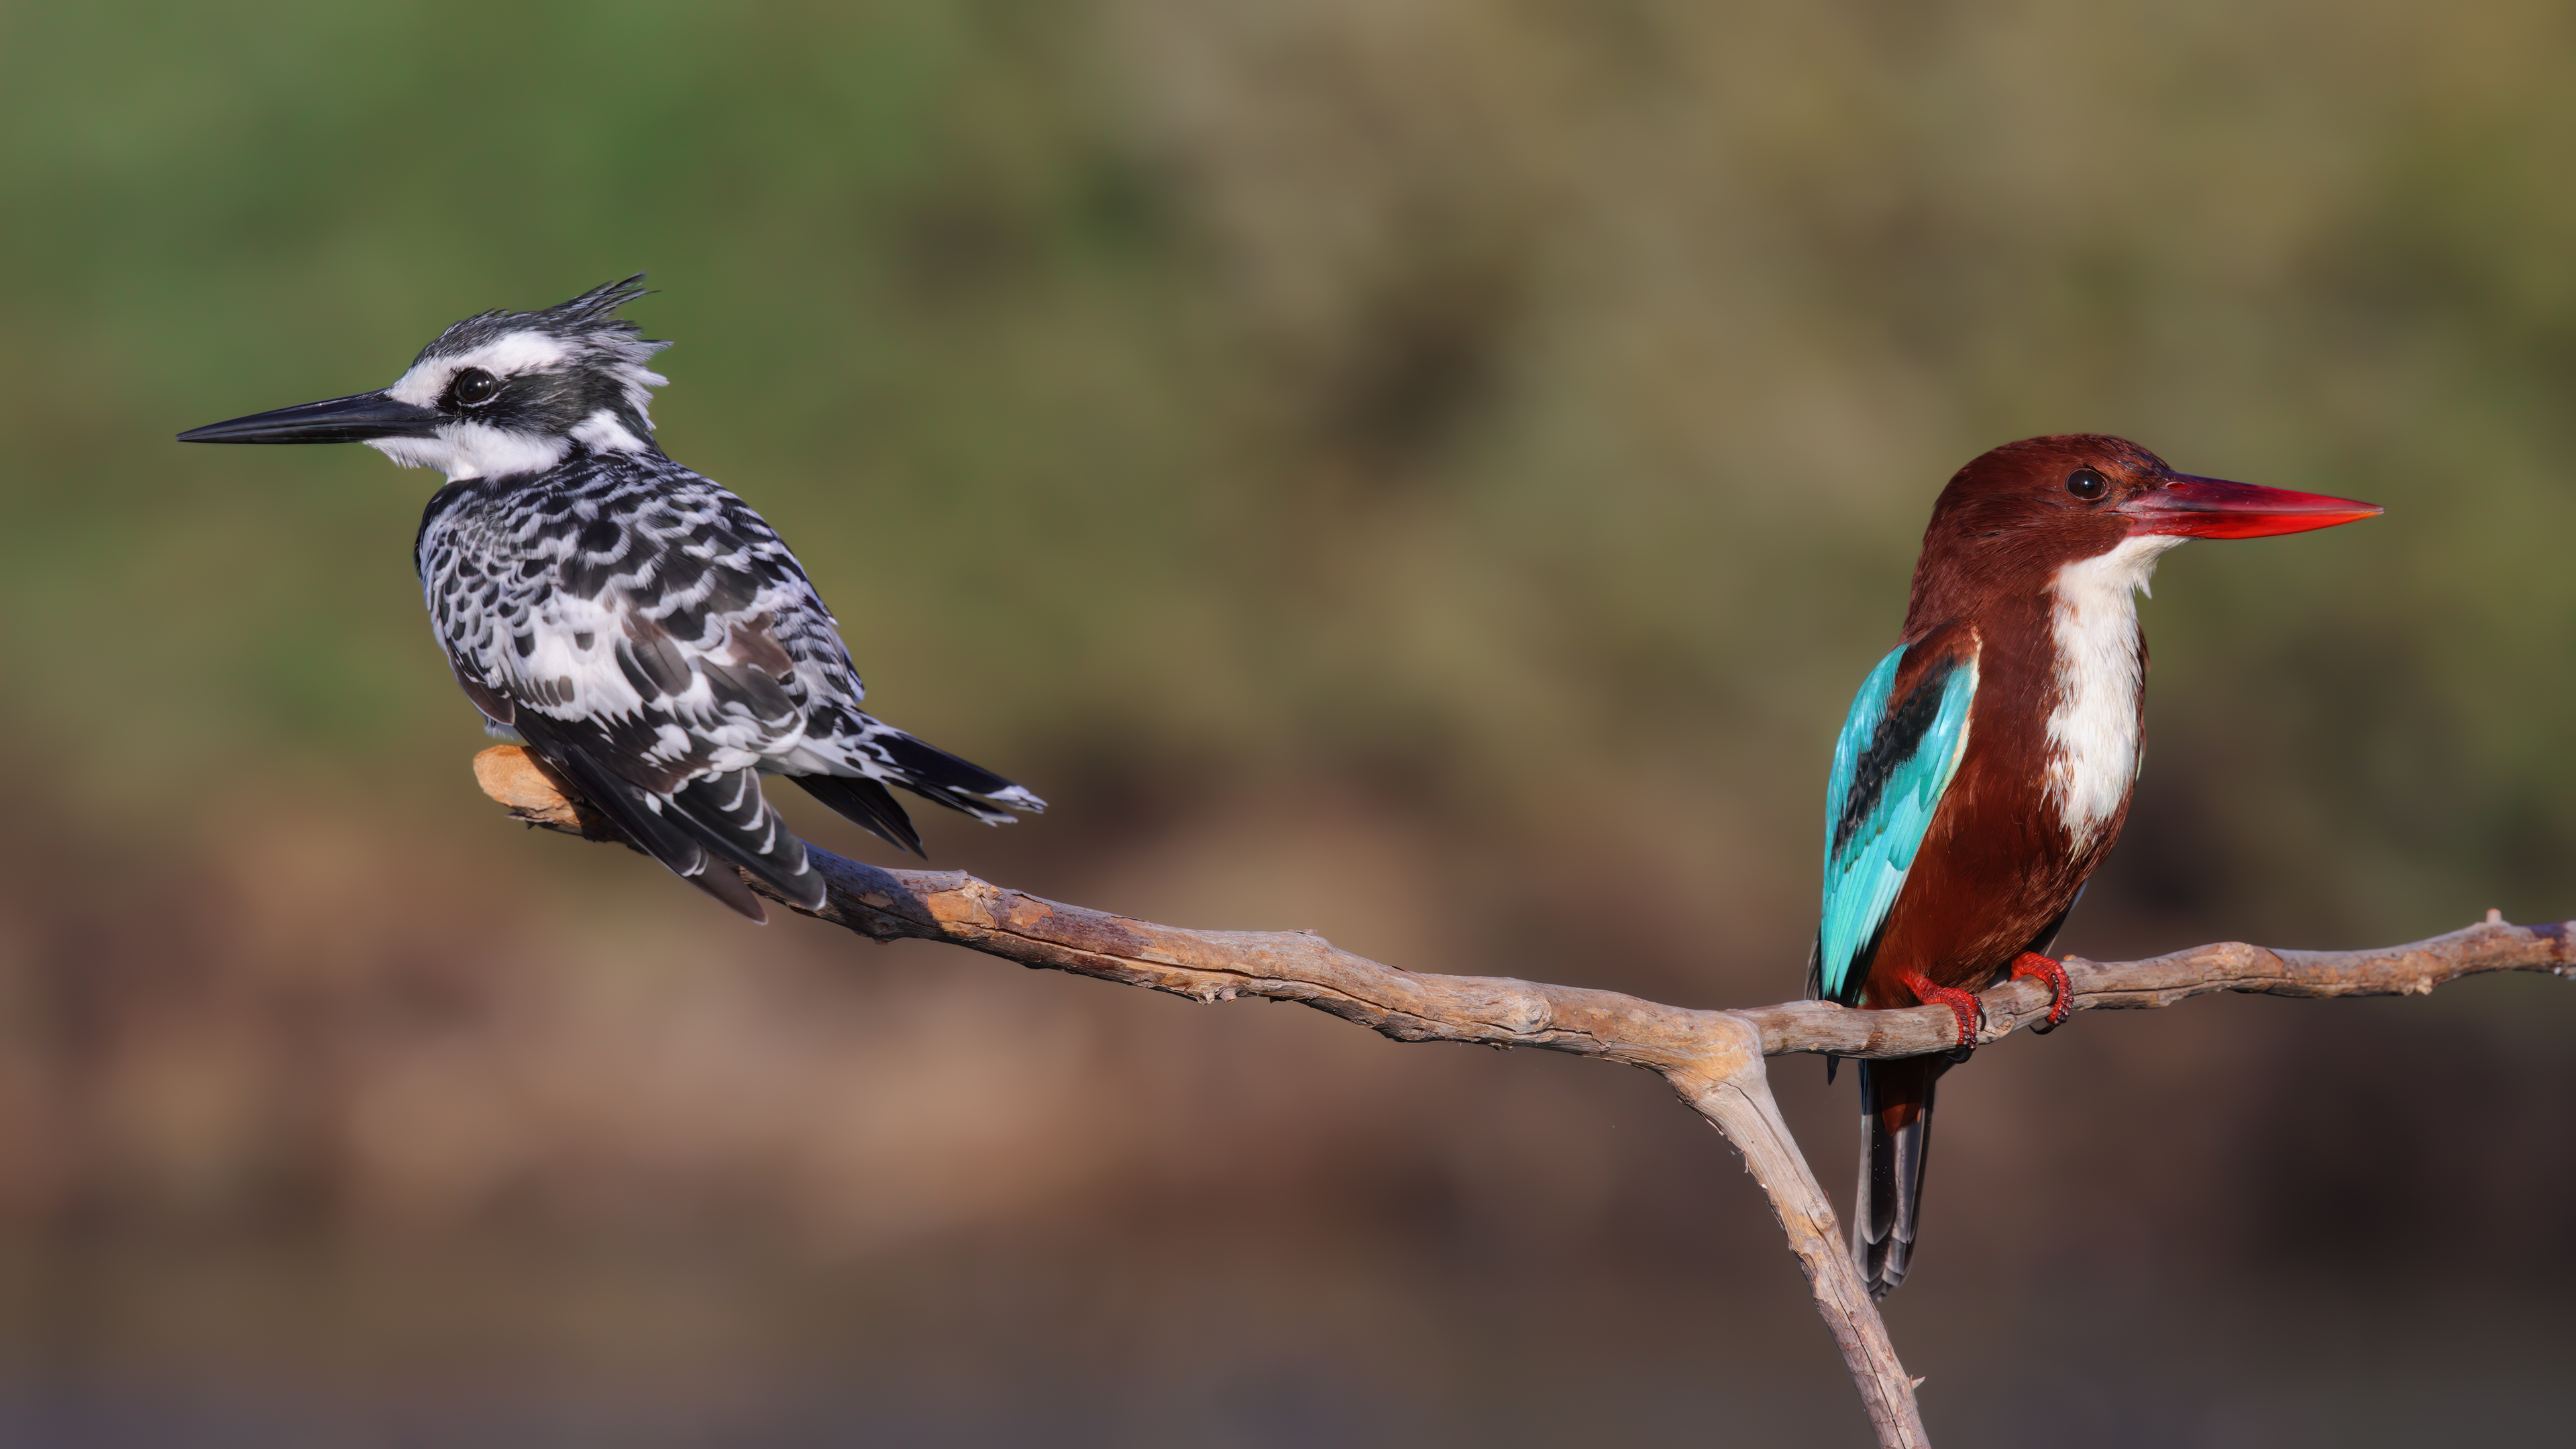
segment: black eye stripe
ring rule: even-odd
[[[2088,467],[2074,471],[2066,481],[2066,490],[2079,499],[2095,500],[2104,496],[2108,490],[2108,482],[2101,473]]]
[[[499,381],[489,372],[480,368],[467,368],[455,375],[448,390],[448,398],[454,406],[475,407],[489,402],[500,390]]]

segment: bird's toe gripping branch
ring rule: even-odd
[[[487,748],[474,757],[473,768],[479,785],[490,798],[509,807],[512,818],[524,823],[596,841],[614,841],[635,847],[616,826],[582,799],[577,790],[536,756],[522,747],[505,745]]]
[[[1962,1056],[1977,1045],[1983,1025],[1982,1003],[1975,994],[1960,989],[1938,985],[1920,973],[1910,972],[1899,978],[1901,983],[1927,1005],[1937,1004],[1949,1007],[1956,1017],[1958,1029],[1957,1050]]]
[[[2050,986],[2052,997],[2045,1023],[2031,1028],[2034,1035],[2046,1034],[2056,1028],[2072,1013],[2072,992],[2069,978],[2061,962],[2034,952],[2023,952],[2011,963],[2009,979],[2036,977]]]

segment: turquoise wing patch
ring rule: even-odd
[[[1864,681],[1838,738],[1829,785],[1822,914],[1817,943],[1819,996],[1854,1003],[1867,970],[1861,956],[1871,949],[1901,889],[1930,822],[1964,755],[1978,673],[1975,654],[1952,658],[1928,668],[1901,702],[1890,699],[1906,647],[1887,654]]]

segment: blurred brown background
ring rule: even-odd
[[[1039,1445],[1856,1444],[1865,1427],[1758,1194],[1717,1140],[1646,1078],[1555,1058],[1392,1046],[1309,1012],[1183,1003],[789,921],[755,932],[634,858],[509,828],[467,778],[481,736],[428,639],[405,553],[433,480],[356,449],[179,449],[177,428],[385,383],[443,323],[652,268],[666,447],[749,496],[799,546],[890,719],[1032,784],[1057,808],[1006,832],[923,811],[937,861],[1046,894],[1189,925],[1310,928],[1393,963],[1605,985],[1702,1006],[1793,996],[1812,919],[1823,769],[1850,690],[1891,640],[1931,495],[1975,451],[2039,431],[2118,431],[2191,470],[2387,503],[2366,527],[2175,555],[2151,604],[2153,751],[2130,832],[2064,942],[2109,957],[2227,937],[2337,947],[2576,912],[2576,572],[2565,567],[2576,354],[2576,15],[2553,3],[1694,4],[1691,0],[889,0],[863,5],[0,6],[0,664],[11,684],[0,899],[0,1441],[56,1445]],[[1950,1080],[1922,1257],[1890,1314],[1938,1437],[1953,1444],[2342,1445],[2502,1438],[2565,1422],[2576,1005],[2561,983],[2516,978],[2390,1003],[2203,1002],[2006,1044]],[[1852,1103],[1801,1060],[1777,1074],[1820,1175],[1847,1192]],[[803,811],[815,840],[884,860],[854,829]]]

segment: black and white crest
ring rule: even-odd
[[[616,316],[616,308],[644,294],[641,273],[537,312],[491,311],[457,321],[427,346],[385,395],[400,403],[438,412],[449,420],[428,436],[395,436],[369,441],[400,465],[434,467],[454,478],[545,470],[564,460],[576,446],[615,452],[656,452],[650,417],[651,390],[668,380],[650,369],[651,358],[670,343],[642,338],[636,324]]]
[[[902,849],[920,853],[921,841],[890,785],[995,824],[1045,807],[1030,791],[880,722],[858,708],[865,692],[834,621],[786,544],[740,497],[662,455],[650,430],[650,390],[666,381],[647,364],[668,343],[647,340],[615,310],[642,293],[640,274],[541,311],[480,313],[449,326],[388,389],[199,428],[183,439],[222,442],[364,441],[405,466],[434,466],[450,479],[426,507],[415,556],[435,632],[459,682],[497,736],[525,742],[664,865],[756,921],[766,915],[736,867],[809,910],[822,904],[825,884],[760,788],[761,775],[787,775],[839,813]]]

